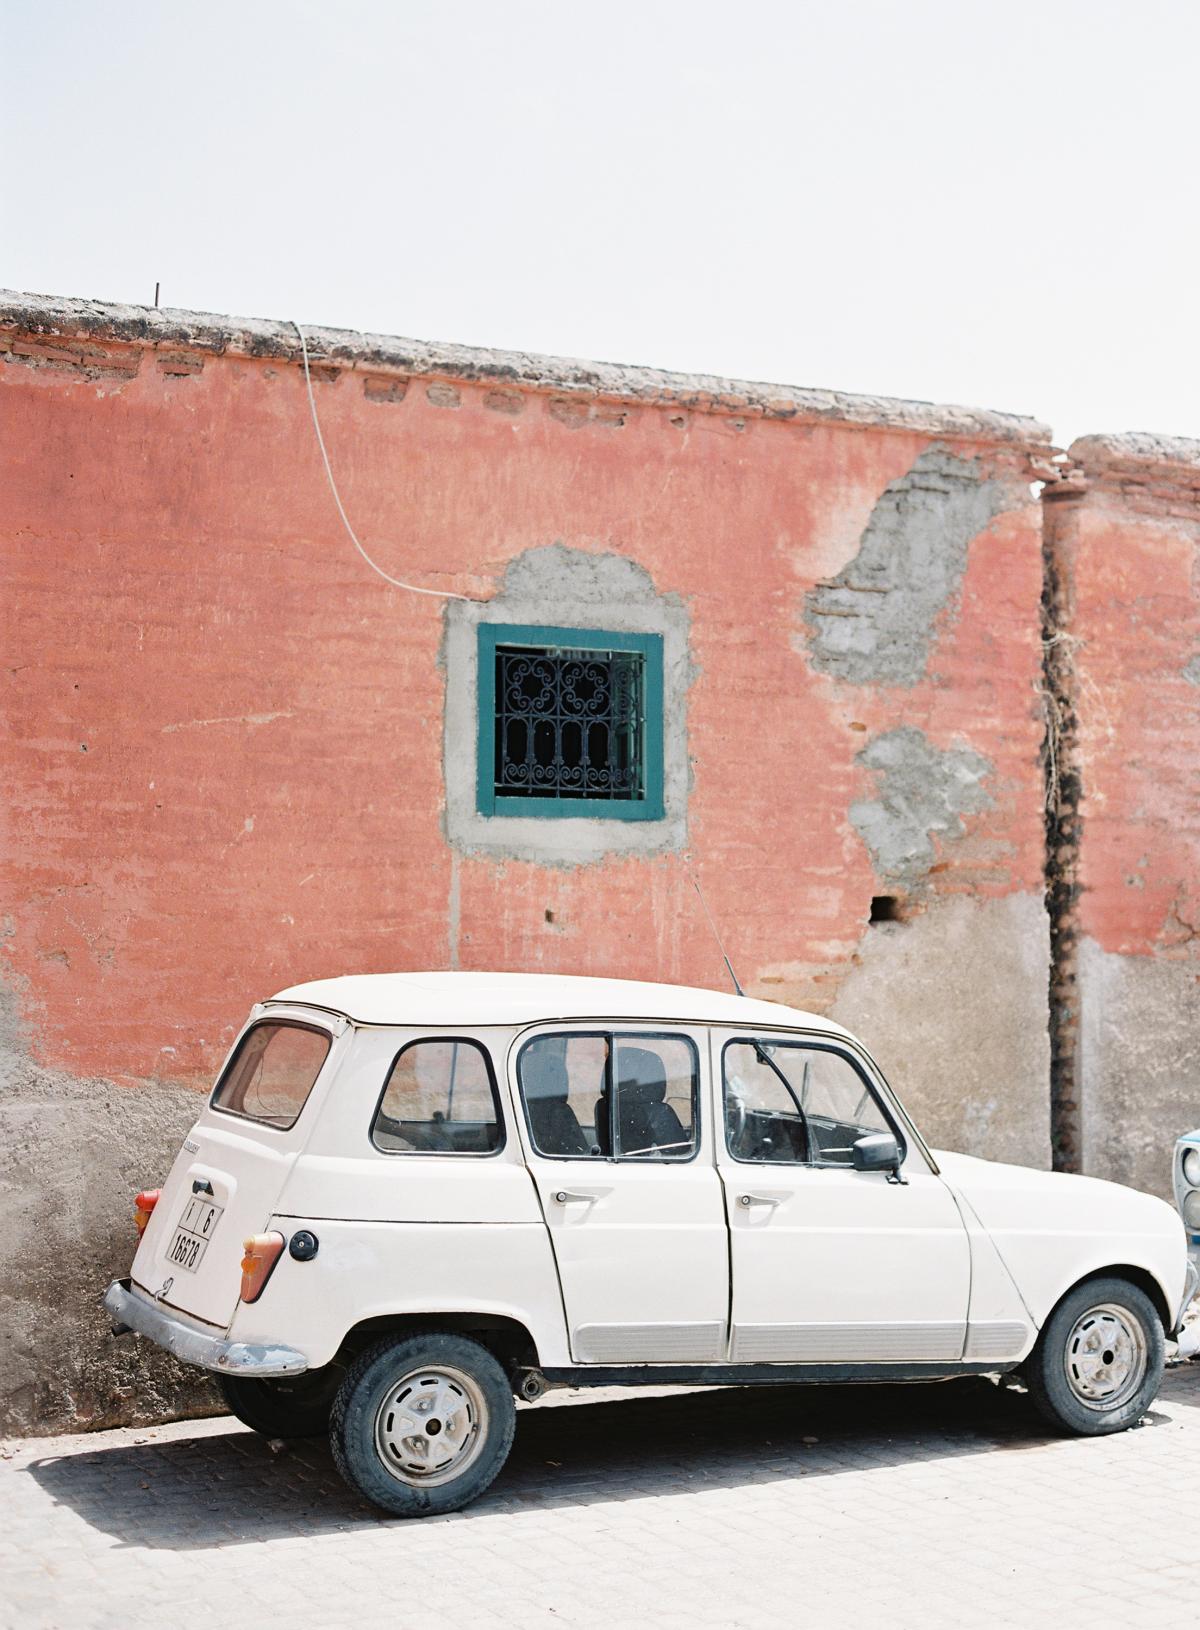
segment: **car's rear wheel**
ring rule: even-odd
[[[1149,1296],[1137,1286],[1116,1276],[1086,1281],[1067,1295],[1051,1315],[1027,1364],[1026,1377],[1032,1399],[1042,1415],[1057,1426],[1079,1435],[1100,1435],[1120,1431],[1141,1419],[1159,1391],[1164,1366],[1165,1342],[1161,1318]]]
[[[334,1398],[344,1374],[341,1366],[329,1366],[291,1377],[264,1379],[222,1375],[218,1377],[220,1390],[229,1409],[243,1424],[269,1438],[297,1438],[323,1435],[327,1430]]]
[[[515,1408],[510,1382],[495,1357],[477,1342],[455,1335],[433,1332],[396,1339],[388,1337],[365,1350],[348,1372],[334,1402],[330,1423],[330,1439],[335,1462],[346,1481],[373,1503],[398,1516],[426,1516],[456,1511],[486,1490],[506,1461],[515,1429]]]

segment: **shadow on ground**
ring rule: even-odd
[[[935,1384],[843,1387],[763,1386],[614,1399],[521,1409],[511,1459],[492,1490],[465,1513],[438,1521],[470,1521],[490,1515],[725,1488],[1007,1450],[1054,1450],[1057,1440],[1034,1413],[1027,1397],[979,1378]],[[360,1500],[340,1481],[324,1440],[295,1441],[277,1455],[257,1434],[236,1430],[164,1442],[112,1447],[34,1462],[23,1472],[92,1526],[128,1546],[178,1550],[307,1535],[391,1521]],[[1163,1402],[1200,1404],[1200,1366],[1195,1374],[1168,1373]],[[1148,1425],[1167,1418],[1155,1411]]]

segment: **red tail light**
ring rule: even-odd
[[[140,1192],[135,1196],[135,1220],[139,1237],[143,1234],[161,1194],[161,1189],[154,1189]]]
[[[261,1294],[282,1252],[285,1242],[284,1237],[275,1231],[247,1238],[244,1243],[244,1254],[241,1264],[241,1301],[252,1304]]]

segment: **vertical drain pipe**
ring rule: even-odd
[[[1045,806],[1045,894],[1050,936],[1049,1021],[1050,1047],[1050,1129],[1053,1170],[1075,1172],[1082,1170],[1082,1084],[1079,1079],[1079,993],[1077,983],[1079,872],[1082,779],[1074,634],[1074,566],[1081,502],[1085,487],[1081,472],[1065,467],[1059,480],[1043,488],[1043,575],[1042,616]]]

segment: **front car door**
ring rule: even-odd
[[[557,1262],[572,1357],[579,1364],[719,1363],[726,1350],[729,1281],[728,1238],[722,1189],[713,1160],[714,1131],[700,1111],[707,1098],[707,1039],[703,1030],[630,1025],[622,1026],[544,1026],[523,1035],[515,1046],[514,1083],[528,1165],[538,1191]]]
[[[728,1203],[733,1284],[730,1357],[734,1363],[917,1364],[959,1361],[964,1349],[970,1288],[970,1244],[953,1196],[916,1147],[906,1147],[902,1127],[866,1060],[838,1038],[727,1029],[713,1032],[713,1074],[720,1119],[717,1160]],[[887,1172],[854,1170],[852,1148],[858,1137],[879,1132],[894,1133],[904,1157],[898,1182]]]

